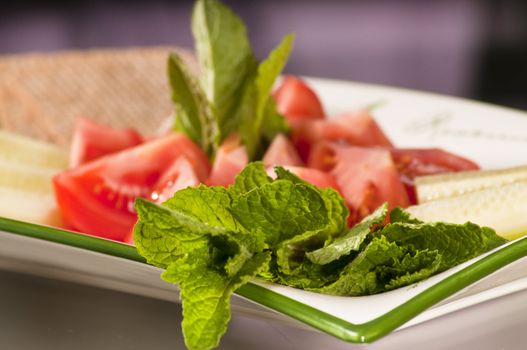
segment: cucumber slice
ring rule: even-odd
[[[416,190],[418,203],[424,203],[440,199],[453,197],[481,190],[519,182],[527,181],[527,166],[520,166],[511,168],[495,170],[476,171],[472,171],[417,177],[415,181]]]
[[[53,194],[52,181],[53,176],[62,170],[60,169],[37,167],[28,164],[11,162],[0,158],[0,186],[21,190],[22,191],[46,194]],[[6,202],[3,198],[1,202]]]
[[[426,222],[439,222],[463,223],[470,221],[479,225],[491,227],[500,235],[508,239],[513,239],[521,236],[527,233],[527,181],[525,181],[465,194],[454,197],[429,202],[407,208],[408,212],[415,217]]]
[[[67,167],[68,161],[68,152],[56,146],[26,137],[0,130],[0,216],[34,223],[62,227],[61,217],[56,205],[52,185],[52,177]]]
[[[0,186],[0,196],[3,200],[0,200],[0,216],[33,223],[58,227],[63,227],[61,217],[55,202],[54,194],[43,194],[32,192],[23,191],[11,188]]]
[[[0,158],[6,160],[19,163],[28,164],[35,166],[55,168],[65,169],[68,164],[68,151],[54,145],[23,136],[0,130]]]

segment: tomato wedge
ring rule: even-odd
[[[323,119],[325,115],[321,102],[315,92],[302,80],[294,76],[285,76],[278,88],[274,91],[273,96],[276,102],[278,112],[282,114],[291,122],[308,119]]]
[[[391,154],[393,158],[400,175],[401,180],[405,186],[410,199],[413,204],[417,202],[414,183],[414,179],[419,176],[423,176],[450,172],[454,172],[472,170],[476,170],[480,167],[475,163],[465,158],[437,148],[429,149],[391,149]]]
[[[178,158],[184,156],[195,171],[197,178],[202,181],[207,178],[209,171],[209,165],[205,154],[186,136],[179,134],[172,134],[118,153],[108,155],[57,175],[53,180],[56,198],[64,220],[67,225],[81,232],[116,240],[124,240],[129,233],[136,220],[136,216],[133,206],[135,199],[139,197],[150,198],[159,182]]]
[[[213,164],[211,173],[209,178],[207,179],[206,184],[210,186],[224,186],[226,187],[234,183],[236,177],[248,163],[248,156],[244,146],[241,144],[241,139],[237,134],[233,134],[224,141],[218,150],[215,160]]]
[[[401,182],[396,168],[389,151],[381,148],[369,148],[350,146],[329,142],[323,142],[316,145],[311,155],[308,165],[320,170],[330,172],[335,178],[350,209],[352,221],[357,221],[370,213],[382,204],[387,201],[390,209],[398,206],[405,207],[410,204],[405,188]]]
[[[479,169],[478,164],[465,158],[437,148],[425,149],[399,149],[395,148],[390,151],[399,169],[412,177],[428,175],[446,172],[451,172],[473,170]]]
[[[200,181],[196,172],[190,161],[185,156],[181,156],[174,161],[174,163],[165,172],[165,174],[160,178],[155,186],[151,196],[156,203],[161,203],[173,197],[176,191],[189,187],[195,187],[199,185]]]
[[[291,141],[283,134],[278,134],[273,140],[271,144],[268,148],[263,158],[264,165],[268,166],[279,165],[302,166],[303,163],[297,151]]]
[[[69,167],[73,168],[102,156],[120,151],[137,145],[142,143],[142,137],[137,131],[131,128],[123,129],[117,129],[97,123],[87,118],[78,118],[75,123],[70,151],[70,156]]]
[[[293,124],[292,140],[303,159],[307,160],[311,149],[315,143],[323,141],[343,141],[351,145],[370,147],[393,147],[391,142],[367,110],[360,110],[355,112],[343,114],[327,120],[307,120]]]

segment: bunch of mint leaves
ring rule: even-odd
[[[274,102],[270,95],[273,85],[286,63],[292,49],[294,38],[292,34],[286,36],[264,61],[259,63],[255,57],[251,48],[245,26],[241,19],[228,8],[216,0],[198,0],[194,7],[192,18],[192,31],[194,36],[197,56],[201,71],[199,80],[194,77],[177,54],[170,55],[168,62],[168,72],[175,112],[175,130],[185,133],[212,157],[223,140],[235,132],[241,137],[250,159],[256,159],[262,154],[264,147],[278,133],[283,133],[289,131],[284,117],[277,112]]]
[[[230,296],[238,288],[256,277],[266,280],[312,291],[343,296],[354,296],[378,293],[408,285],[445,270],[502,244],[506,241],[489,228],[472,224],[424,223],[409,216],[404,210],[396,208],[391,212],[390,223],[384,225],[388,207],[384,205],[350,229],[347,227],[348,209],[339,194],[331,189],[320,189],[303,181],[282,167],[275,167],[276,179],[269,178],[261,161],[249,164],[238,176],[234,184],[228,188],[203,186],[181,190],[161,206],[139,198],[136,203],[139,220],[134,229],[134,239],[138,251],[151,264],[165,269],[161,277],[166,281],[180,286],[183,309],[182,326],[186,345],[190,349],[210,349],[218,345],[230,318]]]

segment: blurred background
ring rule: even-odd
[[[297,33],[296,46],[285,72],[291,73],[397,86],[471,98],[509,106],[527,109],[527,2],[522,0],[441,0],[431,1],[409,0],[382,0],[378,1],[356,0],[253,1],[224,0],[246,21],[256,54],[261,59],[289,32]],[[144,0],[140,1],[73,1],[66,4],[55,1],[21,1],[1,2],[0,7],[0,53],[14,53],[107,47],[122,47],[172,44],[191,48],[193,42],[190,30],[190,15],[193,1]]]

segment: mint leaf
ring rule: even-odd
[[[277,179],[281,179],[290,181],[294,183],[309,184],[309,183],[303,180],[299,177],[290,171],[281,166],[275,166],[274,169],[275,174]]]
[[[331,188],[319,189],[327,210],[329,214],[329,223],[327,228],[328,234],[332,237],[339,236],[348,228],[347,221],[349,214],[349,210],[345,203],[344,199],[340,195],[338,192]]]
[[[300,178],[288,170],[280,166],[276,166],[274,169],[277,179],[281,179],[288,180],[294,183],[301,183],[310,186],[314,189],[318,190],[324,201],[327,212],[328,212],[329,220],[328,226],[324,231],[330,236],[340,235],[347,227],[347,220],[349,213],[349,211],[343,199],[338,192],[331,188],[327,188],[319,189]]]
[[[207,153],[211,153],[213,144],[212,142],[217,132],[217,126],[212,118],[211,112],[207,101],[199,85],[195,79],[185,66],[182,60],[177,54],[174,53],[169,56],[168,63],[168,73],[172,94],[172,99],[175,109],[175,129],[184,133],[199,145]]]
[[[354,296],[379,293],[384,290],[384,284],[375,270],[384,265],[390,266],[395,260],[403,257],[406,253],[406,249],[398,245],[394,242],[390,242],[383,236],[373,239],[364,250],[359,253],[355,259],[344,268],[341,272],[338,280],[322,288],[315,290],[323,293],[335,295],[343,295]]]
[[[418,224],[422,224],[423,222],[417,219],[412,217],[408,212],[401,208],[397,207],[391,211],[390,216],[390,222],[393,223],[403,223]]]
[[[329,188],[319,189],[303,180],[283,167],[278,166],[274,169],[277,179],[292,181],[291,182],[308,186],[319,192],[324,202],[325,207],[328,214],[328,222],[326,226],[320,229],[305,232],[282,242],[277,249],[277,264],[283,274],[293,274],[297,275],[295,280],[300,280],[308,277],[304,275],[304,271],[312,271],[309,263],[304,260],[306,253],[320,248],[329,240],[333,237],[341,234],[347,227],[347,219],[349,212],[341,196],[334,190]],[[302,280],[302,285],[308,285]],[[308,265],[303,266],[304,262]]]
[[[246,233],[227,209],[230,204],[231,199],[224,187],[207,187],[201,186],[197,188],[189,188],[176,192],[173,198],[160,205],[155,204],[143,199],[137,199],[135,206],[139,219],[134,228],[134,240],[139,253],[145,257],[149,263],[161,267],[166,267],[186,253],[188,249],[193,249],[195,243],[202,239],[207,239],[205,235],[224,235],[230,232],[239,232]],[[257,239],[256,235],[253,240]]]
[[[235,290],[264,270],[270,259],[270,252],[259,253],[247,260],[234,276],[229,276],[209,265],[211,257],[205,258],[209,253],[205,247],[188,254],[186,258],[170,265],[162,275],[163,279],[170,283],[178,284],[180,288],[183,308],[183,319],[182,326],[184,334],[185,343],[189,349],[211,349],[217,346],[221,337],[225,333],[230,316],[230,297]]]
[[[182,257],[187,252],[183,249],[181,249],[182,243],[175,237],[169,234],[171,229],[160,228],[151,222],[139,221],[134,227],[133,232],[135,245],[139,254],[145,258],[149,264],[159,267],[165,268]]]
[[[186,212],[179,210],[175,210],[167,205],[160,205],[153,203],[141,198],[137,198],[135,206],[136,210],[140,219],[144,222],[152,223],[156,227],[165,230],[174,230],[168,234],[175,236],[181,241],[190,241],[199,238],[205,234],[224,234],[229,231],[224,222],[211,220],[206,221],[204,216],[194,216],[191,211]],[[210,209],[211,207],[206,208]]]
[[[316,290],[334,282],[334,281],[338,279],[339,273],[343,266],[342,264],[336,264],[320,265],[311,263],[308,259],[287,274],[284,271],[278,270],[273,281],[293,287],[316,291]]]
[[[271,246],[291,237],[304,232],[324,228],[328,222],[327,211],[322,198],[316,189],[309,185],[301,184],[295,184],[286,180],[277,180],[271,183],[266,184],[238,197],[231,210],[235,218],[248,230],[259,231],[266,235],[266,242]]]
[[[286,119],[283,115],[278,112],[276,108],[276,104],[273,98],[269,98],[266,105],[262,122],[261,129],[263,140],[266,144],[270,144],[276,135],[281,134],[288,134],[290,130]]]
[[[267,103],[270,98],[270,94],[275,81],[278,77],[285,66],[293,47],[294,39],[294,34],[289,34],[283,38],[281,43],[270,53],[268,58],[261,63],[258,67],[257,77],[255,82],[257,87],[258,95],[258,100],[256,108],[256,112],[258,116],[263,116]]]
[[[231,198],[225,188],[217,187],[190,188],[177,192],[173,198],[161,205],[139,199],[135,204],[140,218],[135,228],[135,237],[138,251],[154,265],[168,268],[162,276],[167,281],[180,284],[184,310],[183,329],[187,346],[192,349],[208,349],[216,346],[230,317],[229,298],[233,291],[259,273],[267,270],[271,253],[265,250],[264,235],[246,230],[236,222],[228,210]]]
[[[497,234],[494,229],[493,229],[489,227],[481,227],[481,237],[483,241],[483,244],[486,248],[485,252],[486,251],[493,249],[502,245],[508,242],[508,240]]]
[[[276,250],[276,259],[281,273],[288,274],[294,274],[297,269],[305,262],[304,258],[307,252],[318,248],[322,246],[328,237],[327,233],[323,230],[318,230],[314,231],[308,231],[295,236],[280,243]]]
[[[211,236],[209,239],[209,243],[210,251],[213,257],[213,264],[218,268],[224,270],[227,275],[231,277],[238,272],[248,259],[250,259],[255,253],[262,252],[267,247],[263,240],[263,235],[260,235],[231,233],[226,235],[221,235]]]
[[[442,255],[437,251],[421,250],[412,255],[408,253],[400,260],[395,260],[393,265],[388,267],[380,268],[378,270],[383,276],[389,276],[389,282],[385,284],[385,289],[390,290],[409,285],[429,277],[433,274],[439,271],[440,267],[441,267]]]
[[[266,117],[270,119],[266,124],[268,126],[275,126],[279,124],[276,120],[283,117],[274,113],[268,106],[268,102],[270,99],[270,94],[275,81],[284,67],[291,52],[294,40],[294,35],[290,34],[284,38],[277,48],[272,51],[267,59],[262,62],[258,67],[257,73],[254,81],[255,87],[248,93],[254,93],[256,96],[251,103],[254,103],[253,110],[244,114],[241,127],[243,139],[250,159],[253,159],[260,147],[262,136],[262,125]]]
[[[238,129],[238,120],[232,117],[236,112],[247,79],[256,69],[257,64],[252,52],[247,35],[245,26],[240,18],[218,0],[198,0],[195,5],[192,18],[192,31],[194,36],[198,60],[202,69],[201,83],[206,96],[212,107],[219,130],[218,145],[225,138]]]
[[[199,246],[199,241],[204,233],[210,231],[217,234],[226,232],[222,227],[209,227],[200,221],[188,216],[184,213],[174,212],[167,208],[163,207],[142,199],[137,199],[135,206],[139,218],[138,222],[134,227],[134,242],[139,253],[146,258],[149,263],[159,267],[166,267],[183,256],[186,252],[186,247],[192,247],[197,243]]]
[[[319,287],[323,285],[328,281],[333,279],[329,273],[324,273],[321,271],[329,271],[334,269],[326,265],[316,264],[305,258],[306,254],[323,246],[325,242],[329,239],[329,233],[327,226],[323,229],[308,231],[292,237],[279,243],[275,249],[276,253],[276,261],[275,270],[271,269],[275,276],[289,285],[302,288],[313,287]]]
[[[310,261],[319,264],[327,264],[349,254],[353,251],[358,251],[365,240],[370,233],[374,225],[380,225],[384,220],[388,210],[387,203],[385,203],[371,214],[365,218],[346,233],[345,235],[338,237],[328,245],[306,254]]]
[[[202,185],[196,188],[190,187],[176,192],[172,198],[163,203],[164,206],[180,213],[184,213],[200,222],[211,227],[222,227],[225,231],[238,232],[241,228],[229,210],[231,203],[231,197],[228,192],[224,187],[207,187]]]
[[[381,230],[376,232],[375,236],[372,240],[341,272],[337,280],[321,288],[311,290],[337,295],[360,295],[373,294],[407,285],[421,280],[472,258],[498,246],[506,241],[495,234],[493,230],[470,223],[464,225],[443,223],[412,223],[396,222],[387,225]],[[400,211],[397,215],[404,220],[410,217],[404,216],[404,211]]]
[[[411,247],[402,246],[394,242],[389,242],[384,235],[373,239],[363,251],[348,265],[342,271],[338,279],[334,282],[321,288],[311,290],[337,295],[362,295],[373,294],[405,286],[422,280],[439,271],[443,256],[436,251],[423,250],[419,251],[412,251]]]
[[[442,271],[477,256],[506,242],[506,240],[497,235],[492,229],[481,226],[468,222],[464,224],[434,223],[423,223],[419,224],[405,223],[395,223],[387,225],[379,233],[383,235],[390,241],[405,246],[411,247],[415,250],[437,250],[442,256],[442,261],[439,270]]]
[[[265,184],[271,183],[273,180],[268,176],[264,166],[262,162],[252,162],[244,168],[236,178],[234,184],[229,188],[229,192],[235,197],[239,196]]]

